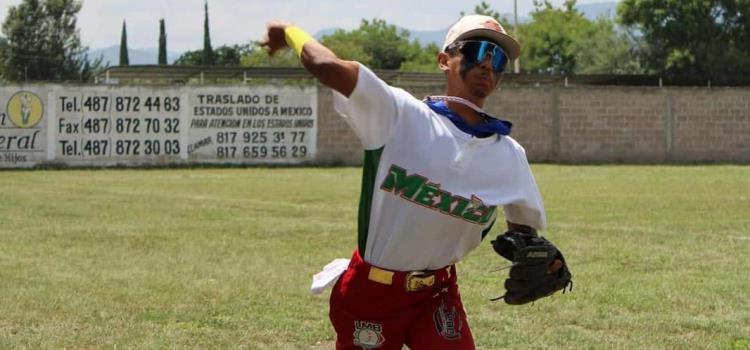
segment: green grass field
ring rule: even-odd
[[[308,294],[311,276],[334,257],[349,257],[356,243],[356,216],[360,170],[352,168],[225,169],[13,171],[0,171],[0,349],[332,349],[334,334],[327,317],[327,291],[322,297]],[[511,306],[487,300],[502,293],[502,275],[491,271],[505,264],[487,242],[458,265],[461,291],[479,349],[750,349],[750,166],[578,166],[534,165],[534,170],[548,210],[549,228],[543,233],[564,250],[574,275],[574,292],[549,298],[529,306]]]

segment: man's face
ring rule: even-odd
[[[496,71],[497,67],[504,67],[505,63],[499,64],[497,60],[494,62],[495,68],[493,68],[493,59],[495,56],[489,53],[483,56],[481,61],[477,60],[476,50],[449,50],[449,53],[439,57],[441,63],[440,66],[446,72],[449,86],[456,93],[470,99],[478,100],[482,100],[491,94],[497,86],[503,73]],[[466,57],[467,54],[472,54],[472,57]]]

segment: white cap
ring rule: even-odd
[[[508,34],[499,22],[492,17],[481,15],[468,15],[463,17],[448,30],[443,47],[443,51],[452,43],[466,39],[482,38],[495,43],[502,47],[510,60],[515,60],[520,56],[521,50],[520,44],[512,37]]]

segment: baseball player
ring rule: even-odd
[[[279,22],[268,22],[267,40],[263,44],[271,53],[288,46],[296,51],[306,69],[321,82],[334,90],[334,106],[359,137],[365,152],[358,224],[358,243],[350,261],[334,286],[330,299],[330,319],[337,334],[336,349],[402,349],[403,344],[412,349],[474,349],[474,342],[458,289],[455,264],[481,243],[502,209],[509,229],[533,233],[545,226],[545,210],[523,149],[510,135],[511,123],[495,118],[481,108],[495,90],[508,63],[520,56],[520,46],[494,18],[471,14],[462,18],[450,28],[436,62],[447,78],[447,94],[419,100],[402,89],[389,86],[361,63],[341,59],[298,27]],[[558,269],[560,262],[555,260],[551,269]]]

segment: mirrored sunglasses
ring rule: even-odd
[[[454,48],[458,48],[459,51],[468,62],[474,64],[479,64],[485,59],[488,54],[491,55],[491,59],[492,67],[495,72],[503,72],[507,66],[508,58],[506,54],[502,48],[494,43],[482,40],[483,41],[459,41],[454,43],[449,46],[449,49]]]

